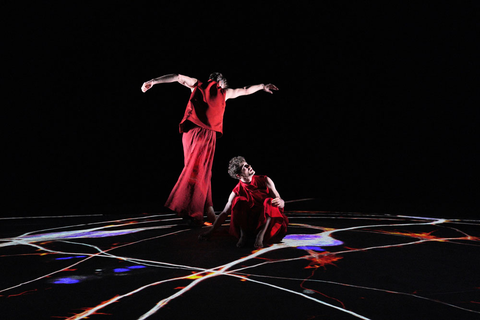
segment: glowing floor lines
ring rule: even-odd
[[[315,302],[351,315],[361,319],[369,319],[352,311],[336,306],[296,291],[291,290],[263,282],[243,277],[233,274],[234,271],[228,271],[231,267],[264,254],[270,251],[286,248],[284,244],[279,244],[255,252],[249,256],[243,258],[232,262],[221,267],[217,271],[213,269],[207,270],[206,269],[207,275],[195,280],[182,290],[158,302],[156,306],[140,317],[139,320],[145,320],[167,305],[170,301],[180,296],[200,283],[209,279],[210,278],[223,275],[231,276],[262,285],[271,287],[276,289],[294,294]]]
[[[105,225],[101,228],[120,226],[118,225],[112,225],[112,223],[117,223],[127,221],[131,222],[128,224],[134,223],[138,224],[137,220],[143,220],[161,217],[176,216],[173,214],[166,214],[162,215],[158,214],[154,215],[143,216],[131,218],[118,219],[103,221],[92,222],[88,223],[84,223],[72,225],[62,226],[31,231],[28,232],[19,236],[19,238],[28,236],[28,235],[41,232],[43,233],[49,231],[74,228],[88,226],[101,224]],[[169,219],[161,219],[157,220],[147,221],[144,223],[151,223],[167,221],[180,221],[180,218],[171,218]]]
[[[370,287],[344,283],[325,280],[311,279],[292,278],[286,277],[268,276],[256,274],[248,274],[238,273],[238,269],[232,272],[237,272],[239,276],[248,276],[249,278],[254,277],[275,279],[295,281],[315,282],[328,284],[347,287],[361,289],[363,290],[376,291],[384,293],[402,295],[424,300],[431,302],[438,303],[450,307],[469,312],[474,313],[480,314],[480,311],[473,310],[462,307],[448,303],[439,300],[426,297],[411,293],[402,292],[385,289]]]
[[[416,294],[402,292],[385,289],[376,288],[336,282],[326,280],[306,279],[283,277],[268,276],[251,273],[247,273],[241,272],[250,269],[254,269],[264,265],[289,262],[297,260],[305,260],[305,256],[301,257],[279,260],[265,261],[249,266],[229,271],[228,273],[233,275],[233,273],[237,274],[239,277],[243,276],[245,280],[250,281],[252,277],[259,277],[276,279],[300,281],[317,282],[338,285],[348,287],[382,292],[392,294],[397,294],[421,299],[466,311],[474,313],[480,314],[480,311],[469,309],[439,300],[421,296]],[[405,245],[418,244],[423,242],[432,241],[430,240],[422,240],[413,242],[394,245],[371,247],[347,251],[327,252],[323,255],[334,255],[358,252],[375,249],[382,249]]]
[[[157,236],[110,248],[106,250],[101,250],[99,247],[88,244],[67,241],[71,244],[90,247],[97,251],[95,254],[79,252],[68,252],[56,250],[52,250],[40,245],[33,243],[39,241],[46,241],[46,239],[42,237],[36,237],[24,239],[18,239],[10,240],[12,244],[30,246],[35,248],[41,251],[53,254],[74,255],[86,255],[88,257],[70,265],[37,278],[29,280],[11,287],[0,289],[0,293],[13,289],[50,277],[67,269],[70,269],[94,257],[99,257],[110,258],[134,262],[135,263],[149,263],[150,265],[161,266],[191,270],[199,270],[199,268],[194,268],[161,262],[116,256],[108,253],[110,251],[123,247],[136,244],[144,241],[148,241],[175,234],[187,231],[184,229],[164,235]],[[51,234],[47,236],[48,241],[52,241],[56,238]],[[63,239],[64,234],[60,233],[59,239]],[[64,240],[58,240],[58,242],[67,242]],[[140,232],[145,230],[139,230]]]
[[[205,268],[192,262],[180,263],[168,262],[169,256],[164,256],[162,260],[137,258],[130,254],[116,255],[115,250],[122,248],[135,248],[154,240],[161,241],[170,237],[190,234],[195,231],[182,227],[174,232],[170,229],[180,226],[172,222],[180,220],[170,215],[153,215],[73,225],[26,232],[20,236],[0,239],[0,249],[24,246],[31,247],[41,252],[30,257],[39,261],[47,255],[72,256],[80,260],[56,268],[41,276],[0,289],[0,293],[11,292],[8,296],[0,296],[0,299],[21,299],[27,291],[32,297],[40,293],[43,281],[63,272],[80,268],[87,262],[101,265],[101,258],[112,259],[139,266],[120,267],[118,272],[130,272],[134,278],[136,270],[144,270],[148,266],[150,275],[155,275],[155,268],[183,270],[191,273],[180,276],[169,277],[162,273],[164,278],[129,289],[123,294],[114,294],[107,298],[100,298],[97,306],[84,308],[82,313],[63,318],[71,320],[90,318],[94,316],[109,317],[103,310],[114,303],[128,304],[130,300],[123,298],[136,296],[148,288],[188,280],[188,285],[176,288],[175,293],[163,297],[154,304],[141,306],[141,316],[137,319],[146,319],[159,312],[174,300],[195,288],[201,290],[201,284],[209,283],[210,278],[231,277],[299,297],[327,308],[361,319],[370,319],[357,311],[357,305],[363,301],[350,297],[348,303],[335,295],[324,296],[339,302],[342,306],[327,301],[318,295],[324,295],[323,290],[313,289],[309,293],[301,292],[303,283],[320,283],[346,288],[345,296],[356,297],[350,289],[381,293],[390,296],[402,296],[440,305],[471,314],[480,314],[479,301],[471,297],[469,301],[448,301],[451,295],[441,300],[427,297],[416,293],[403,292],[382,287],[351,284],[343,281],[335,281],[311,278],[321,269],[323,277],[328,277],[331,264],[340,262],[336,268],[344,268],[352,253],[365,254],[374,250],[385,250],[402,247],[412,247],[427,243],[451,243],[471,251],[480,247],[480,237],[463,230],[463,226],[474,228],[480,227],[480,221],[406,216],[361,215],[357,213],[331,214],[311,214],[304,216],[298,212],[291,215],[290,234],[286,236],[282,243],[254,251],[246,256],[212,268]],[[311,276],[304,278],[293,275],[289,277],[257,274],[256,269],[269,270],[270,266],[281,263],[290,269],[293,261],[305,261],[300,273],[305,273],[304,269],[312,269]],[[370,232],[378,238],[385,234],[389,243],[375,244],[356,248],[354,243],[343,244],[344,238],[355,239],[355,233],[367,237]],[[298,291],[260,279],[299,281]],[[437,232],[430,229],[413,232],[408,229],[418,230],[422,226],[441,226],[442,230],[448,229],[447,237],[436,236]],[[347,227],[331,227],[332,223],[337,226],[343,221],[355,222],[365,219],[373,224],[358,224]],[[477,295],[480,288],[472,286],[459,291],[463,294]],[[58,245],[75,246],[84,247],[84,250],[59,250]],[[298,250],[299,256],[285,257],[281,250]],[[392,244],[392,236],[412,239]],[[0,255],[0,259],[14,259],[16,254]],[[50,282],[61,285],[75,287],[67,281]],[[317,233],[294,234],[299,229]],[[265,258],[274,252],[277,259]],[[23,293],[14,291],[25,285]],[[126,241],[119,242],[119,237],[128,237]],[[76,306],[69,310],[74,310],[85,306]],[[100,275],[94,281],[102,281]],[[102,246],[96,243],[102,239]],[[309,221],[307,225],[299,221]],[[451,236],[456,231],[459,236]],[[436,294],[448,294],[440,291]],[[39,288],[32,288],[35,283]]]
[[[308,300],[311,300],[315,302],[340,311],[361,319],[365,319],[369,320],[371,318],[368,318],[352,311],[326,302],[312,297],[312,296],[306,294],[291,290],[278,286],[264,282],[258,281],[250,278],[246,278],[246,282],[247,281],[267,286],[283,291],[296,295],[300,296]],[[239,278],[243,278],[241,277],[236,275],[232,275]]]
[[[252,259],[258,255],[266,253],[266,252],[288,247],[289,245],[282,244],[272,246],[267,249],[261,250],[245,258],[233,262],[220,268],[220,271],[208,270],[211,272],[207,275],[196,280],[175,294],[158,302],[156,306],[139,318],[140,319],[146,319],[158,311],[165,306],[172,300],[180,296],[192,288],[199,283],[215,276],[225,274],[223,271],[234,265],[241,263],[243,261]],[[330,234],[337,232],[342,232],[368,228],[396,227],[403,226],[401,227],[416,225],[432,225],[442,223],[446,221],[445,219],[431,219],[434,221],[422,222],[418,222],[398,224],[387,224],[351,227],[326,231],[322,232],[322,237],[330,237]],[[383,248],[391,248],[397,246],[403,246],[420,243],[433,240],[418,240],[414,242],[391,245],[379,246],[341,252],[330,253],[326,253],[326,255],[331,254],[337,255],[339,254]],[[320,303],[328,305],[331,307],[337,308],[338,307],[323,302],[315,300]],[[295,245],[293,243],[289,246],[296,246],[305,244],[303,243],[298,243]],[[360,317],[364,318],[359,315],[355,315]],[[227,273],[231,275],[231,272]],[[343,310],[345,309],[339,308],[339,309]]]

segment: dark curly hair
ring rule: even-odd
[[[213,72],[215,73],[211,73],[209,77],[209,80],[214,80],[212,81],[221,82],[219,81],[223,80],[225,84],[225,87],[228,87],[228,83],[226,78],[224,77],[222,73],[218,72]]]
[[[236,176],[241,172],[243,162],[246,162],[245,158],[241,156],[238,156],[233,158],[229,161],[228,172],[231,177],[235,179],[240,179]]]

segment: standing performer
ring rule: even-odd
[[[285,235],[287,231],[288,219],[284,213],[284,207],[285,203],[278,192],[272,180],[266,176],[255,176],[255,172],[251,166],[247,163],[243,157],[239,156],[231,159],[229,163],[229,167],[228,171],[231,177],[240,180],[231,193],[224,209],[218,217],[212,227],[206,232],[199,236],[200,241],[210,237],[214,231],[220,227],[231,212],[231,217],[229,233],[239,238],[236,247],[243,247],[249,238],[255,237],[254,247],[261,248],[268,241],[280,241]]]
[[[168,208],[176,212],[193,226],[203,224],[203,216],[205,212],[209,221],[213,222],[216,218],[213,207],[211,183],[212,168],[217,135],[223,135],[223,117],[225,109],[226,100],[252,94],[261,90],[271,93],[278,88],[272,84],[260,84],[237,89],[231,89],[227,87],[227,81],[220,72],[210,74],[209,82],[203,83],[197,79],[178,74],[168,74],[145,82],[141,88],[144,93],[156,84],[177,82],[191,89],[192,92],[183,117],[179,125],[179,129],[182,134],[182,140],[184,152],[184,168],[165,205]]]

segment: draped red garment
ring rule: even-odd
[[[240,227],[249,235],[255,235],[265,226],[268,216],[271,220],[264,237],[264,241],[278,242],[284,237],[287,231],[288,219],[285,215],[283,208],[273,206],[271,202],[275,196],[269,189],[266,184],[267,177],[254,175],[250,183],[239,182],[233,190],[236,196],[233,201],[231,211],[230,233],[238,238],[240,235]]]
[[[198,80],[188,102],[182,121],[180,122],[179,129],[181,133],[186,132],[192,127],[192,124],[206,129],[216,131],[221,136],[223,133],[223,118],[225,110],[226,101],[225,100],[225,90],[221,88],[217,82],[211,80],[204,84]]]
[[[217,134],[221,135],[223,131],[223,117],[225,106],[225,91],[219,86],[217,82],[211,81],[205,84],[198,81],[191,95],[182,120],[179,127],[182,134],[182,140],[184,155],[184,167],[165,205],[168,208],[178,213],[179,216],[186,218],[190,217],[198,221],[203,221],[203,214],[208,206],[213,206],[211,184],[212,168],[215,150]]]

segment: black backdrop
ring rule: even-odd
[[[175,1],[170,4],[123,4],[111,1],[90,4],[42,3],[7,9],[2,32],[2,83],[4,134],[4,216],[68,213],[159,212],[182,168],[183,160],[179,125],[190,90],[177,84],[158,85],[144,95],[140,89],[142,82],[173,71],[204,80],[212,71],[221,71],[228,79],[231,87],[271,82],[281,89],[273,95],[262,92],[227,102],[225,134],[218,142],[213,174],[215,210],[220,210],[235,182],[226,173],[227,160],[236,155],[244,155],[257,172],[271,176],[285,200],[312,198],[317,200],[295,204],[299,207],[320,210],[353,210],[474,216],[477,209],[475,167],[478,160],[478,67],[479,4],[467,1],[457,3],[440,1],[412,5],[385,3],[317,3],[313,6],[286,4],[193,4]]]

